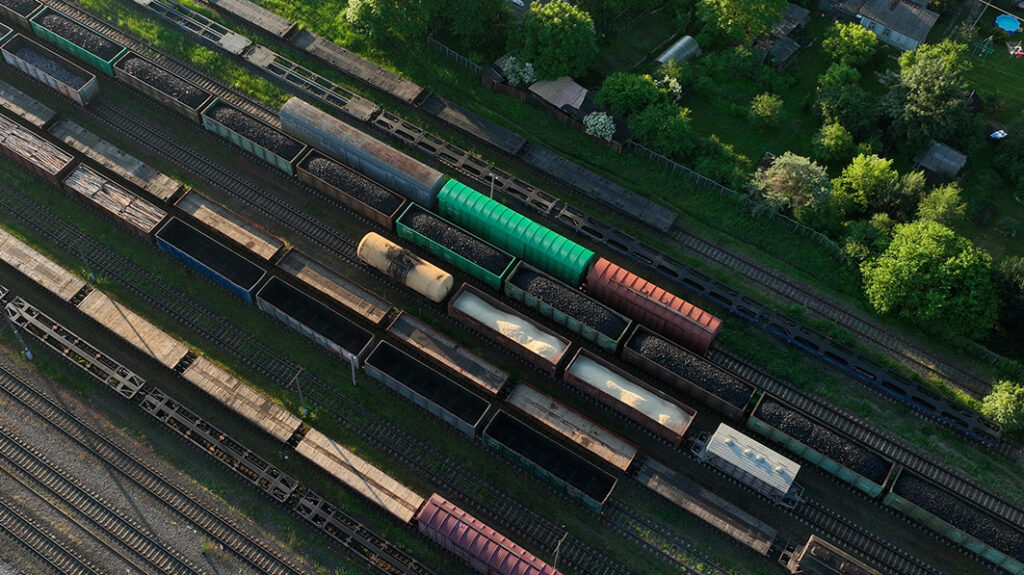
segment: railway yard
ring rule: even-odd
[[[242,1],[213,3],[262,29],[225,26],[170,0],[140,2],[138,8],[273,76],[294,95],[279,112],[162,54],[65,0],[0,0],[0,151],[0,299],[5,317],[0,344],[0,559],[20,572],[509,574],[838,573],[913,575],[1024,573],[1024,515],[1019,494],[981,483],[887,432],[761,370],[716,341],[717,333],[750,323],[768,347],[794,345],[857,395],[993,458],[1012,451],[995,428],[927,388],[817,334],[723,284],[271,50],[284,41],[392,96],[388,106],[419,107],[443,119],[458,118],[450,104]],[[483,140],[526,173],[580,173],[543,149],[486,126]],[[580,193],[604,201],[688,242],[657,205],[622,201],[617,192]],[[951,378],[956,368],[932,364]]]

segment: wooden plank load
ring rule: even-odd
[[[297,452],[372,502],[380,506],[403,522],[408,523],[424,503],[424,498],[343,446],[332,440],[316,429],[310,429],[296,448]]]
[[[96,207],[111,214],[131,229],[142,234],[148,238],[165,217],[167,213],[132,193],[85,165],[80,165],[64,179],[64,187],[69,191],[79,195]]]
[[[70,120],[64,119],[53,126],[50,131],[53,136],[86,156],[101,166],[136,186],[158,200],[169,202],[185,188],[182,183],[159,171]]]
[[[250,221],[196,192],[190,191],[175,204],[178,208],[205,224],[211,229],[216,230],[245,248],[252,254],[265,261],[271,261],[285,246],[284,242]]]
[[[4,262],[27,277],[41,287],[49,291],[63,301],[68,302],[88,285],[65,269],[16,238],[4,229],[0,228],[0,261]]]
[[[235,412],[280,441],[287,442],[302,424],[301,420],[286,409],[255,390],[206,358],[200,356],[182,373],[183,377]]]
[[[163,366],[173,369],[186,355],[189,351],[185,345],[131,310],[99,291],[93,291],[77,306],[80,311],[95,320],[144,354],[153,357]]]
[[[74,158],[51,143],[39,137],[5,116],[0,115],[0,152],[37,175],[58,186],[60,185],[60,179],[74,163]]]
[[[55,111],[7,83],[0,80],[0,107],[6,110],[10,115],[19,117],[38,129],[44,129],[57,115]]]

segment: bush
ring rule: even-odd
[[[641,75],[622,72],[617,72],[608,76],[603,82],[596,99],[597,103],[608,108],[615,115],[621,117],[628,117],[648,107],[662,99],[661,92],[650,75]]]
[[[679,160],[691,158],[697,144],[697,138],[691,127],[689,118],[690,110],[672,104],[661,102],[650,106],[630,118],[629,127],[635,140],[659,153]]]
[[[752,117],[761,124],[765,126],[777,126],[781,120],[784,104],[783,100],[780,96],[770,93],[765,93],[755,96],[752,101],[750,109]]]
[[[583,122],[586,127],[586,134],[601,138],[607,141],[611,141],[616,131],[616,127],[613,118],[604,112],[593,112],[584,117]]]
[[[510,86],[518,88],[528,86],[537,81],[532,63],[521,61],[514,56],[508,56],[502,64],[501,69]]]
[[[834,62],[840,62],[853,66],[859,66],[868,62],[875,54],[879,46],[879,42],[875,34],[857,23],[837,23],[827,32],[826,37],[822,42],[822,48]]]
[[[849,161],[853,154],[854,142],[852,135],[838,122],[823,124],[813,143],[815,156],[822,161],[831,162]]]
[[[1002,426],[1005,431],[1014,432],[1024,429],[1024,386],[1013,382],[1004,380],[993,386],[992,392],[983,399],[981,412],[986,416]]]

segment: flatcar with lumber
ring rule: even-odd
[[[57,115],[53,109],[41,103],[4,81],[0,80],[0,106],[8,116],[20,118],[34,128],[38,130],[43,130],[47,128]]]
[[[63,187],[69,192],[85,201],[90,206],[106,212],[130,230],[148,239],[167,216],[166,212],[89,167],[84,165],[79,165],[63,179]]]
[[[0,152],[36,175],[59,187],[63,178],[74,166],[75,160],[73,156],[4,115],[0,113]]]
[[[266,231],[256,223],[237,214],[193,190],[188,192],[175,202],[174,207],[205,225],[208,229],[229,240],[253,256],[264,262],[273,262],[286,248],[285,242]]]

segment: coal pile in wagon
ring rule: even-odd
[[[514,285],[536,297],[543,302],[616,340],[627,327],[627,321],[604,306],[599,305],[587,296],[525,266],[520,266],[514,277],[510,279]]]
[[[429,239],[450,249],[457,254],[495,274],[501,274],[510,263],[509,256],[503,254],[493,247],[461,230],[456,228],[433,215],[421,210],[416,210],[407,218],[403,218],[403,223]]]
[[[0,0],[0,5],[2,5],[21,15],[26,16],[32,12],[39,4],[36,0]]]
[[[870,450],[812,421],[805,416],[769,399],[765,399],[762,403],[756,417],[843,466],[880,485],[884,483],[891,464]]]
[[[146,60],[133,56],[128,56],[120,65],[125,71],[146,83],[171,96],[190,107],[197,108],[206,100],[208,93],[162,70]]]
[[[904,470],[892,491],[941,519],[987,544],[1019,560],[1024,561],[1024,533],[993,517],[958,497],[939,488],[911,473]]]
[[[316,156],[307,161],[304,168],[314,175],[382,213],[391,214],[395,212],[401,203],[401,198],[382,187],[348,169],[337,162],[321,156]]]
[[[630,347],[659,365],[701,387],[713,395],[737,407],[743,407],[751,397],[752,388],[746,383],[704,359],[686,351],[655,334],[640,332],[630,342]]]
[[[40,25],[104,60],[109,61],[121,52],[123,47],[106,39],[73,21],[55,12],[49,12],[38,21]]]
[[[267,125],[227,105],[218,105],[208,114],[215,120],[240,135],[282,158],[289,159],[295,157],[302,148],[302,144]]]
[[[69,71],[57,62],[37,52],[29,47],[21,47],[14,53],[17,57],[35,67],[46,74],[75,89],[79,89],[84,86],[87,80]]]

